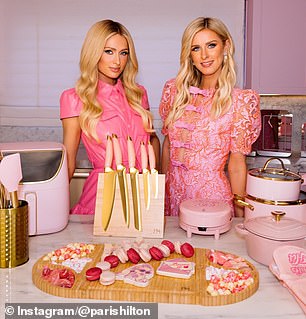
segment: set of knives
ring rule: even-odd
[[[123,214],[127,227],[130,227],[130,208],[129,197],[128,176],[130,177],[130,181],[132,196],[132,202],[134,217],[134,228],[140,231],[142,230],[142,217],[140,191],[139,171],[135,166],[136,158],[134,145],[131,137],[128,137],[127,142],[129,169],[129,174],[127,174],[126,168],[122,163],[122,154],[119,142],[117,137],[115,134],[107,136],[105,162],[103,197],[102,210],[102,226],[105,232],[109,225],[113,209],[116,189],[116,181],[118,178]],[[155,199],[158,195],[158,172],[156,168],[156,162],[153,147],[150,143],[146,144],[142,142],[140,146],[141,156],[141,164],[143,179],[143,189],[145,205],[147,211],[150,207],[151,193],[151,182],[152,184],[152,193]],[[112,169],[113,154],[115,158],[116,170]]]

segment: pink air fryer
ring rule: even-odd
[[[69,184],[67,163],[66,150],[62,144],[54,142],[20,142],[16,143],[0,143],[0,149],[4,156],[15,153],[20,153],[22,172],[22,179],[18,186],[18,199],[27,201],[29,209],[29,235],[37,235],[57,232],[65,228],[68,223],[70,203],[69,196]]]
[[[231,210],[230,206],[226,203],[221,201],[213,201],[205,199],[190,199],[192,200],[187,200],[181,203],[180,207],[179,220],[179,224],[182,229],[186,230],[188,239],[193,234],[210,235],[214,235],[215,239],[219,239],[220,234],[230,230],[232,222]]]

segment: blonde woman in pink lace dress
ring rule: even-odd
[[[163,130],[165,137],[163,145],[162,162],[162,172],[166,174],[166,188],[165,215],[179,215],[179,204],[186,199],[203,198],[228,202],[232,206],[233,215],[243,216],[243,209],[234,205],[233,200],[233,194],[244,195],[247,175],[246,155],[251,151],[251,147],[259,135],[261,126],[260,118],[259,97],[257,93],[252,90],[243,90],[235,87],[236,79],[233,56],[234,52],[234,46],[232,38],[226,26],[219,20],[215,18],[197,18],[188,25],[183,34],[180,61],[180,67],[177,77],[166,82],[163,91],[160,107],[160,114],[164,123]],[[224,171],[227,164],[227,173]]]

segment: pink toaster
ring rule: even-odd
[[[4,156],[13,153],[20,153],[22,172],[23,177],[18,187],[18,199],[28,201],[29,219],[29,235],[35,235],[51,233],[59,231],[65,228],[68,223],[70,203],[69,196],[69,184],[67,163],[66,150],[62,144],[54,142],[17,142],[15,143],[0,143],[0,149]]]
[[[194,234],[209,235],[214,235],[215,239],[219,239],[220,234],[230,230],[232,223],[232,218],[230,205],[224,202],[220,201],[215,201],[204,199],[192,199],[184,201],[180,204],[179,223],[180,227],[186,231],[187,231],[187,237],[190,238],[193,232]]]

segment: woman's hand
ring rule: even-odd
[[[154,132],[150,137],[150,143],[152,144],[155,156],[156,163],[156,167],[157,171],[160,171],[160,142],[158,137]]]

